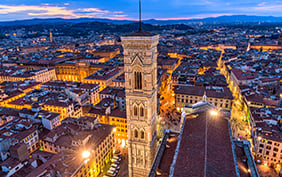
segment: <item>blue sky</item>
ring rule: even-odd
[[[36,18],[78,18],[85,17],[100,18],[123,19],[134,20],[138,18],[138,0],[0,0],[0,21],[5,21]],[[142,0],[142,17],[145,19],[186,19],[197,18],[214,17],[224,15],[244,15],[273,16],[282,16],[282,0]]]

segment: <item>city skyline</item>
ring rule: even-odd
[[[25,1],[15,0],[11,1],[5,0],[0,2],[0,21],[8,21],[28,19],[39,18],[63,18],[67,19],[84,18],[106,18],[116,20],[138,20],[138,15],[136,12],[138,8],[138,1],[129,0],[129,1],[120,0],[114,1],[97,1],[89,0],[91,1],[81,0],[60,2],[55,0],[49,0],[45,1],[41,0],[35,1]],[[142,1],[142,18],[145,19],[170,20],[187,19],[198,19],[210,17],[216,17],[226,15],[246,15],[269,16],[282,16],[282,14],[280,10],[282,6],[282,1],[267,1],[259,0],[255,1],[247,0],[243,1],[241,0],[234,2],[235,1],[217,0],[194,0],[187,2],[182,0],[168,1],[152,0],[154,1]]]
[[[191,0],[187,3],[183,0],[129,0],[102,1],[98,0],[67,0],[62,2],[51,0],[22,1],[18,0],[1,0],[0,5],[0,176],[33,177],[49,176],[94,177],[150,177],[207,176],[282,176],[282,25],[281,0],[260,1],[242,0],[233,1],[215,0]]]

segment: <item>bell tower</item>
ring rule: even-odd
[[[128,167],[129,173],[129,177],[143,177],[147,176],[149,172],[154,159],[157,147],[156,139],[157,115],[157,46],[159,39],[159,35],[157,35],[142,31],[140,27],[138,32],[121,37],[122,43],[124,50],[124,66],[125,78],[126,100],[126,108],[128,132],[128,145],[129,143],[128,152],[129,162]]]
[[[53,35],[51,30],[50,33],[50,42],[53,43]]]

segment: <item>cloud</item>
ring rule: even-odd
[[[73,11],[71,10],[67,10],[66,7],[50,6],[34,6],[20,5],[16,6],[0,5],[0,14],[7,14],[21,12],[26,12],[28,13],[29,11],[36,12],[38,13],[30,13],[33,14],[41,14],[39,13],[50,15],[73,15]]]
[[[109,13],[111,12],[107,10],[103,10],[96,8],[86,8],[82,9],[78,9],[78,13],[79,11],[86,12],[91,12],[104,13]]]
[[[124,18],[128,16],[126,15],[112,15],[112,17],[120,17]]]
[[[87,8],[71,9],[67,9],[67,7],[63,6],[53,6],[49,4],[35,5],[18,5],[14,6],[8,5],[1,5],[0,3],[0,15],[2,14],[6,14],[21,13],[30,16],[35,16],[43,18],[57,17],[66,18],[86,18],[84,17],[91,18],[110,18],[112,17],[116,19],[120,18],[123,19],[127,16],[121,11],[116,11],[112,12],[108,10],[104,10],[97,8]],[[66,6],[69,3],[65,3]]]
[[[259,14],[260,14],[264,13],[262,14],[274,15],[281,16],[281,12],[282,6],[281,2],[278,1],[269,3],[266,2],[263,2],[259,4],[256,5],[258,6],[253,7],[251,11],[255,12]]]
[[[214,17],[224,15],[262,15],[266,16],[270,15],[277,16],[281,16],[281,11],[282,7],[281,0],[261,0],[257,1],[251,0],[239,0],[235,1],[227,0],[172,0],[153,0],[141,2],[144,4],[142,11],[142,15],[144,19],[150,19],[154,18],[166,20],[167,19],[184,19],[199,18]],[[60,2],[52,0],[49,0],[48,3],[33,5],[17,4],[19,5],[9,5],[5,4],[5,1],[15,1],[13,0],[2,0],[0,3],[0,21],[19,19],[29,19],[34,17],[41,18],[80,18],[84,17],[91,18],[102,18],[136,20],[138,19],[138,4],[136,1],[130,0],[124,4],[119,0],[109,2],[107,1],[101,1],[95,6],[90,2],[94,0],[80,0],[80,4],[70,2],[70,4],[65,1]],[[109,7],[109,9],[99,8],[100,7]],[[122,8],[122,11],[118,10]]]
[[[231,13],[208,13],[206,14],[201,14],[193,15],[189,17],[184,17],[168,18],[154,18],[157,20],[184,20],[197,19],[201,19],[209,17],[216,17],[224,15],[235,15]]]
[[[52,5],[48,3],[43,3],[42,5],[47,6]]]
[[[274,11],[278,10],[277,11],[279,10],[281,12],[282,5],[266,5],[262,6],[258,6],[254,8],[257,10],[266,10],[264,11],[271,10],[276,10]]]
[[[263,3],[258,4],[258,6],[265,6],[266,2],[261,2]]]
[[[117,14],[124,13],[123,11],[114,11],[113,13]]]

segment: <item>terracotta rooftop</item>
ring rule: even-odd
[[[243,72],[242,70],[238,69],[232,69],[231,72],[234,73],[234,74],[238,80],[250,80],[255,79],[258,75],[254,73],[248,72]]]
[[[108,79],[117,75],[121,72],[119,68],[107,67],[105,67],[97,71],[93,74],[85,78],[85,79],[98,80],[108,80]]]
[[[231,145],[231,141],[229,133],[228,124],[227,120],[220,117],[213,117],[209,116],[208,112],[203,112],[198,115],[198,117],[186,120],[177,158],[174,168],[174,177],[193,176],[236,176],[235,166],[233,156]]]
[[[206,96],[209,97],[218,98],[233,99],[233,97],[231,91],[226,87],[214,87],[210,86],[206,87],[188,86],[178,86],[177,88],[176,86],[174,90],[175,94],[183,94],[199,96],[203,96],[206,91]]]

